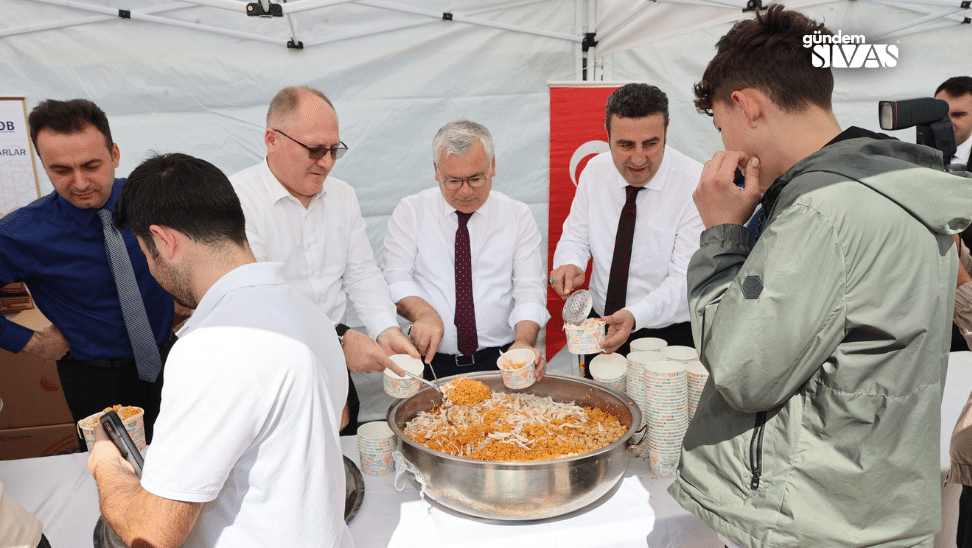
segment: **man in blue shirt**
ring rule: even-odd
[[[15,353],[25,352],[56,360],[62,387],[75,422],[114,404],[138,406],[145,410],[146,437],[150,441],[161,395],[162,373],[152,383],[139,378],[116,286],[106,251],[103,225],[98,213],[100,209],[114,210],[124,180],[113,177],[120,158],[118,145],[113,143],[105,113],[91,101],[77,99],[69,101],[44,100],[29,114],[31,140],[56,191],[0,219],[0,285],[25,281],[39,310],[53,323],[46,329],[36,332],[0,317],[0,347]],[[134,235],[127,230],[121,233],[145,308],[151,330],[163,361],[173,341],[174,301],[152,277]]]

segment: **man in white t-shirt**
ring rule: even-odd
[[[668,98],[658,87],[641,83],[624,85],[612,93],[605,106],[607,136],[610,142],[610,150],[591,159],[583,171],[555,253],[549,282],[563,299],[583,283],[588,261],[593,258],[590,288],[593,300],[593,313],[608,323],[608,333],[601,345],[605,351],[627,354],[630,340],[646,337],[663,338],[671,345],[693,346],[686,289],[686,266],[699,245],[703,224],[691,196],[702,174],[702,165],[667,145],[667,130],[669,126]],[[629,228],[627,244],[623,243],[623,225]]]
[[[394,354],[420,355],[397,324],[395,306],[390,297],[388,287],[375,261],[356,194],[350,184],[331,176],[331,169],[348,148],[340,139],[338,118],[331,101],[321,92],[312,87],[283,87],[269,104],[264,139],[268,154],[262,162],[229,176],[246,215],[246,234],[256,260],[282,262],[284,277],[334,321],[342,340],[349,369],[355,372],[379,372],[388,367],[399,372],[387,356]],[[358,399],[353,383],[349,393],[350,423],[346,433],[353,433],[356,427]],[[350,303],[371,337],[346,328]]]
[[[102,516],[127,545],[139,539],[153,546],[225,547],[306,546],[349,547],[354,545],[343,518],[345,478],[338,431],[347,391],[344,358],[335,332],[319,328],[331,323],[319,308],[285,281],[279,263],[257,263],[246,242],[244,214],[227,178],[213,165],[180,153],[150,158],[132,172],[116,207],[116,224],[133,229],[154,277],[180,304],[194,309],[169,357],[157,429],[139,480],[99,427],[88,466],[98,485]]]

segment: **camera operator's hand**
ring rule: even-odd
[[[761,195],[758,177],[760,168],[759,159],[736,151],[720,151],[704,164],[699,185],[692,195],[705,227],[709,228],[722,224],[745,224],[752,215]],[[737,167],[745,174],[745,185],[742,189],[734,183],[735,171]]]

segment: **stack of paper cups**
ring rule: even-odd
[[[630,342],[630,348],[632,352],[637,351],[658,351],[667,346],[667,342],[664,339],[651,337],[644,337],[646,338],[635,339]]]
[[[358,428],[357,437],[361,469],[364,474],[374,476],[387,474],[394,471],[394,462],[391,455],[398,447],[398,439],[386,422],[377,421],[364,424]]]
[[[589,367],[592,377],[597,381],[611,388],[620,392],[625,392],[626,380],[627,362],[625,357],[616,353],[611,354],[601,354],[596,356],[592,359]]]
[[[677,467],[682,442],[688,422],[687,389],[687,372],[684,364],[668,360],[651,362],[645,365],[644,377],[645,389],[647,397],[648,439],[650,462],[653,472],[662,477],[673,477]]]
[[[709,375],[708,372],[700,361],[697,360],[686,364],[689,423],[694,416],[702,391]]]
[[[626,358],[627,364],[625,381],[626,387],[626,392],[638,406],[642,413],[642,426],[647,425],[647,395],[645,389],[644,374],[646,365],[652,362],[665,360],[664,356],[658,352],[650,351],[636,351],[628,354]],[[636,456],[646,456],[648,452],[647,437],[644,436],[642,443],[632,446],[632,453]]]
[[[677,361],[686,364],[690,362],[698,360],[699,356],[695,348],[684,346],[667,346],[659,350],[668,360]]]

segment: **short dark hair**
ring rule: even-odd
[[[629,83],[615,90],[608,98],[605,106],[606,128],[609,135],[612,115],[617,115],[623,118],[640,118],[659,113],[663,114],[666,127],[669,121],[668,100],[666,94],[657,87],[643,83]]]
[[[944,90],[949,96],[958,97],[972,93],[972,77],[968,76],[957,76],[948,79],[940,85],[939,85],[934,94],[936,95]]]
[[[89,125],[95,127],[104,135],[106,146],[111,151],[113,143],[107,116],[95,103],[85,99],[74,99],[66,101],[48,99],[38,104],[31,112],[28,117],[28,123],[31,141],[37,151],[37,135],[43,129],[48,129],[56,133],[69,134],[84,131]]]
[[[152,224],[163,226],[179,231],[194,241],[215,246],[232,243],[242,246],[246,243],[244,214],[239,199],[225,174],[209,162],[181,153],[153,155],[134,169],[123,186],[114,214],[115,224],[120,228],[129,228],[142,239],[151,254],[157,253],[149,228]]]
[[[812,66],[812,49],[805,46],[804,36],[819,34],[833,35],[825,26],[800,13],[785,9],[782,4],[774,4],[764,13],[757,12],[756,18],[736,23],[716,44],[717,54],[707,65],[701,81],[695,85],[695,105],[699,111],[712,115],[712,103],[717,100],[731,106],[731,93],[742,89],[751,88],[759,90],[785,112],[798,112],[812,105],[831,111],[834,80],[830,68],[817,68]]]

